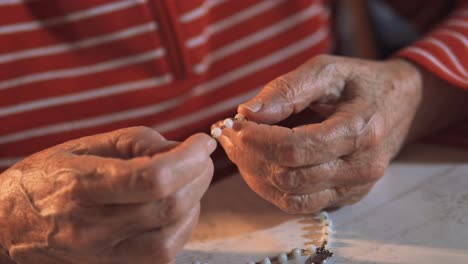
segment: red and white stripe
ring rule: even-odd
[[[447,20],[431,33],[411,46],[400,51],[396,56],[404,57],[417,63],[439,76],[443,79],[457,86],[468,89],[468,26],[468,4],[464,4],[457,9]]]
[[[212,8],[223,3],[227,1],[228,0],[208,0],[204,2],[199,6],[181,15],[180,20],[180,22],[185,23],[189,23],[203,16],[207,15]]]
[[[23,50],[15,52],[11,52],[4,55],[0,55],[0,64],[20,60],[57,54],[62,53],[71,52],[77,50],[114,42],[142,34],[148,33],[157,30],[157,26],[155,22],[150,22],[144,24],[130,27],[126,29],[111,33],[94,37],[86,38],[78,41],[54,45]]]
[[[7,43],[0,44],[0,123],[7,124],[0,129],[0,167],[5,167],[36,151],[73,138],[133,125],[151,126],[171,138],[183,138],[194,132],[208,129],[211,123],[225,115],[233,113],[237,105],[254,96],[263,85],[276,76],[299,65],[304,57],[325,52],[329,49],[330,37],[327,27],[327,17],[318,16],[324,9],[320,1],[307,1],[303,3],[288,5],[285,0],[262,1],[246,0],[239,4],[225,0],[208,0],[180,3],[171,7],[172,21],[160,21],[157,8],[145,1],[127,1],[83,3],[83,9],[76,4],[77,10],[67,10],[64,14],[56,16],[45,14],[42,21],[18,21],[0,26],[0,40],[24,39],[31,38],[30,42],[18,46]],[[202,62],[205,69],[186,79],[179,79],[173,74],[171,53],[167,51],[166,36],[160,25],[169,23],[180,24],[180,33],[175,36],[180,49],[190,65],[189,69],[197,69]],[[53,34],[65,32],[71,27],[81,35],[66,35],[61,41]],[[90,23],[100,22],[101,28],[89,28]],[[236,41],[231,41],[232,32],[236,32]],[[11,2],[12,6],[16,4],[20,9],[22,2]],[[23,14],[21,18],[27,20],[27,14]]]
[[[117,1],[112,3],[105,4],[95,7],[70,13],[63,16],[56,17],[39,21],[29,21],[21,23],[17,23],[8,25],[2,25],[0,28],[0,34],[16,34],[20,32],[30,31],[38,29],[45,27],[50,27],[62,24],[75,22],[92,17],[114,12],[118,10],[125,9],[134,6],[142,4],[146,2],[146,0],[125,0],[121,1]],[[24,1],[6,0],[5,4],[23,4],[26,2]]]
[[[5,168],[32,153],[70,139],[134,125],[150,126],[172,139],[182,139],[196,131],[207,131],[214,121],[233,114],[237,105],[251,98],[265,83],[299,65],[312,56],[329,51],[331,46],[328,11],[323,0],[297,1],[273,0],[262,1],[252,0],[235,1],[221,0],[165,1],[156,2],[139,0],[115,1],[75,1],[48,9],[33,0],[25,6],[24,1],[8,0],[0,3],[0,132],[0,168]],[[466,87],[466,14],[467,10],[459,10],[437,30],[426,39],[398,54],[428,67],[435,73],[459,86]],[[187,72],[180,75],[180,63]],[[31,16],[31,7],[37,16]]]

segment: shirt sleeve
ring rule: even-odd
[[[425,36],[411,45],[394,54],[398,57],[404,58],[414,62],[436,75],[440,78],[458,87],[468,90],[468,76],[467,72],[468,64],[468,1],[462,1],[449,16]]]

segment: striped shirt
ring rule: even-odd
[[[0,125],[0,171],[27,155],[68,140],[129,126],[142,125],[152,127],[170,139],[182,139],[195,132],[206,131],[214,121],[234,114],[237,105],[254,96],[262,86],[279,75],[293,69],[315,55],[330,52],[333,44],[330,28],[329,10],[325,0],[244,0],[240,1],[216,0],[169,1],[141,0],[106,1],[100,0],[60,1],[20,0],[0,0]],[[401,51],[398,55],[415,61],[449,82],[463,88],[468,88],[467,70],[467,35],[468,11],[465,5],[454,11],[451,16],[424,39]]]

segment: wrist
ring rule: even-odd
[[[379,71],[379,74],[388,74],[388,80],[392,85],[388,92],[382,95],[388,98],[382,98],[386,101],[392,102],[390,108],[393,114],[389,115],[390,120],[388,121],[392,124],[399,127],[397,139],[398,150],[405,144],[413,138],[415,133],[412,128],[415,123],[417,123],[418,116],[418,112],[423,102],[424,94],[423,75],[420,69],[415,65],[408,61],[397,58],[392,58],[392,59],[385,61],[383,70]]]
[[[409,131],[405,141],[413,141],[438,131],[452,124],[468,119],[468,112],[466,107],[466,103],[468,99],[468,92],[461,89],[441,79],[421,66],[407,60],[398,58],[391,61],[398,61],[400,66],[404,65],[403,70],[409,72],[408,76],[413,76],[420,81],[408,86],[416,91],[419,90],[420,95],[420,99],[416,106],[416,112]],[[403,87],[409,87],[403,83],[411,79],[404,79],[396,80],[396,82],[402,84]]]
[[[408,102],[417,107],[422,101],[423,95],[423,76],[421,70],[415,65],[408,61],[398,58],[394,58],[384,62],[389,69],[390,67],[392,81],[395,88],[402,90],[402,95],[407,96]]]

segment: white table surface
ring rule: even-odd
[[[460,150],[427,145],[413,145],[404,150],[388,169],[385,175],[366,198],[354,205],[342,208],[329,214],[335,226],[332,247],[336,255],[327,263],[374,263],[383,264],[406,263],[468,263],[468,152]],[[295,247],[302,247],[311,240],[307,234],[315,226],[310,220],[311,216],[297,216],[285,214],[255,195],[237,174],[213,185],[202,201],[202,212],[199,223],[190,241],[176,259],[176,264],[185,264],[197,259],[206,261],[210,264],[242,264],[249,260],[259,260],[266,256],[272,256]]]

